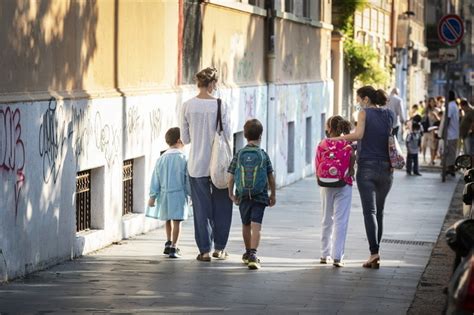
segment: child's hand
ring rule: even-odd
[[[271,194],[273,195],[270,195],[269,200],[269,206],[272,207],[276,204],[276,199],[275,195]]]
[[[349,176],[353,177],[355,175],[355,171],[352,167],[349,171]]]
[[[150,196],[148,203],[149,208],[150,207],[154,207],[155,205],[155,198],[151,198]]]
[[[239,205],[239,198],[237,197],[233,194],[229,194],[229,197],[235,205]]]

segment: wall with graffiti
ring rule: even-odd
[[[323,121],[332,115],[332,94],[333,86],[331,81],[327,82],[294,84],[292,85],[280,85],[276,86],[276,95],[275,100],[276,112],[276,116],[274,129],[276,134],[274,161],[277,185],[282,186],[287,185],[311,174],[315,171],[313,163],[314,159],[315,147],[324,135],[324,126]]]

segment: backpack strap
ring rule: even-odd
[[[221,100],[219,97],[217,100],[218,110],[217,109],[216,127],[216,131],[219,133],[223,131],[222,119],[221,108]]]

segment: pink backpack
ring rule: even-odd
[[[352,185],[352,179],[349,173],[351,152],[352,154],[352,148],[349,142],[344,140],[339,140],[323,139],[318,146],[317,149],[315,161],[316,172],[318,184],[323,187],[342,187],[347,184]]]

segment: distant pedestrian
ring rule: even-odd
[[[362,266],[366,268],[379,268],[380,262],[379,250],[383,232],[383,220],[385,199],[391,188],[393,180],[393,173],[388,152],[388,138],[392,131],[394,117],[393,112],[385,107],[388,97],[383,90],[376,90],[370,86],[365,86],[357,90],[357,101],[364,109],[359,113],[358,122],[354,133],[334,138],[352,141],[358,141],[357,158],[357,168],[356,179],[362,204],[366,233],[369,244],[370,257]]]
[[[427,104],[426,110],[421,122],[422,128],[422,143],[421,147],[423,159],[424,162],[426,162],[426,150],[430,150],[430,158],[431,156],[430,164],[434,166],[436,157],[437,143],[438,141],[435,136],[435,133],[437,129],[436,123],[440,120],[438,114],[436,106],[436,100],[432,97],[430,97]]]
[[[420,123],[414,121],[412,124],[411,130],[408,134],[406,139],[407,155],[406,171],[408,175],[412,175],[412,169],[414,175],[421,176],[419,169],[419,165],[418,156],[420,149],[422,136]]]
[[[354,171],[355,155],[350,142],[345,140],[324,139],[319,144],[316,152],[315,167],[321,196],[322,212],[321,252],[320,263],[326,265],[332,258],[334,267],[344,267],[343,259],[352,198],[352,187]],[[326,130],[330,137],[337,137],[343,135],[349,134],[351,130],[351,123],[340,116],[331,116],[326,123]]]
[[[163,253],[167,255],[171,258],[179,258],[181,255],[178,245],[181,229],[181,222],[187,219],[188,215],[188,202],[189,188],[186,157],[182,151],[184,145],[180,138],[180,129],[176,127],[168,130],[165,135],[166,142],[170,147],[157,161],[152,175],[150,187],[150,197],[148,203],[147,216],[164,221],[166,221],[165,226],[165,230],[167,239]],[[157,203],[155,207],[155,200]]]
[[[248,142],[246,146],[235,154],[228,170],[230,174],[229,178],[228,187],[229,198],[233,200],[239,207],[242,223],[242,232],[245,248],[245,252],[242,257],[242,261],[247,265],[249,269],[260,269],[260,261],[257,256],[257,252],[261,236],[261,227],[265,209],[268,206],[272,207],[276,202],[276,188],[272,165],[269,157],[265,151],[259,147],[263,130],[262,124],[256,119],[251,119],[246,122],[244,126],[244,135]],[[236,188],[236,191],[234,195],[234,183]],[[270,196],[267,194],[270,188]]]
[[[455,174],[455,161],[457,154],[458,149],[459,129],[459,110],[457,105],[454,91],[449,91],[448,96],[448,110],[443,119],[447,119],[447,125],[446,136],[445,140],[447,141],[446,146],[446,152],[444,152],[444,157],[446,160],[447,173],[452,175],[454,178]]]
[[[232,217],[232,202],[229,198],[227,189],[219,189],[213,185],[210,179],[210,164],[212,143],[216,132],[216,125],[219,100],[212,95],[216,87],[218,77],[216,68],[207,67],[196,74],[196,79],[199,90],[198,95],[186,101],[183,105],[181,113],[180,122],[183,144],[191,144],[188,169],[189,173],[194,216],[195,240],[199,250],[199,254],[196,259],[207,262],[211,261],[210,251],[214,248],[213,257],[219,259],[228,259],[228,254],[225,250],[228,240]],[[229,139],[231,134],[227,105],[222,101],[222,125],[225,136]]]
[[[466,99],[462,99],[460,103],[462,110],[464,114],[461,121],[460,130],[460,137],[462,138],[464,146],[464,154],[474,155],[474,108],[470,105]]]
[[[398,137],[400,126],[404,125],[406,121],[406,115],[402,100],[399,96],[399,92],[398,88],[394,88],[391,93],[389,99],[387,106],[388,108],[394,112],[395,116],[392,132],[393,135]]]

